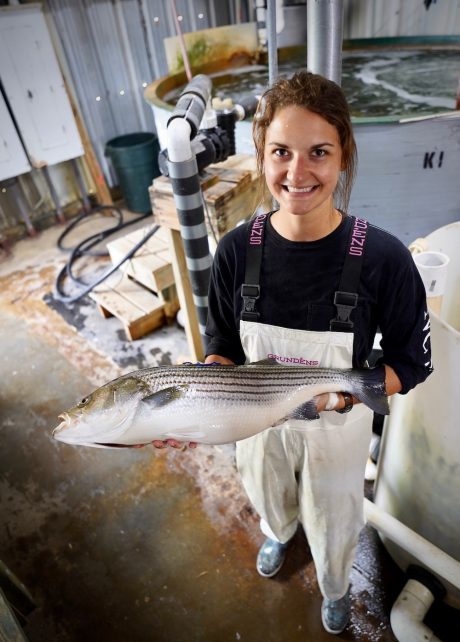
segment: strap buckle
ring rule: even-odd
[[[357,305],[358,299],[358,294],[348,292],[336,291],[334,294],[334,304],[337,310],[337,314],[336,318],[330,321],[330,331],[349,331],[353,329],[354,325],[350,318],[351,313]]]
[[[257,321],[259,317],[259,314],[256,310],[256,302],[260,295],[260,285],[255,285],[247,284],[243,283],[241,289],[241,295],[243,299],[243,304],[242,308],[241,317],[243,320],[252,321]]]

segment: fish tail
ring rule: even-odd
[[[360,370],[358,375],[352,377],[353,381],[353,388],[351,391],[354,396],[369,407],[375,412],[382,415],[387,415],[390,413],[387,394],[385,388],[385,369],[383,365],[377,367]]]

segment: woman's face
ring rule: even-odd
[[[336,187],[342,167],[342,151],[338,133],[335,127],[317,114],[299,106],[287,106],[277,111],[266,132],[264,155],[264,166],[267,185],[272,195],[280,203],[280,212],[300,216],[308,213],[325,211],[329,213],[333,207],[332,195]]]

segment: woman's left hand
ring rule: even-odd
[[[314,397],[314,400],[316,404],[317,412],[320,413],[326,410],[326,406],[328,402],[329,398],[329,393],[324,393]]]

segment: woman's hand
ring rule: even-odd
[[[318,413],[325,411],[329,411],[333,410],[337,411],[343,409],[345,405],[345,400],[343,394],[339,392],[340,393],[325,393],[318,395],[314,398]],[[403,388],[401,382],[395,371],[389,366],[385,364],[385,384],[387,396],[390,396],[398,392]],[[361,403],[357,398],[353,396],[353,405]]]
[[[343,394],[339,392],[335,393],[324,393],[316,396],[314,399],[316,403],[316,407],[319,414],[324,411],[338,411],[342,410],[345,406],[345,399]],[[359,400],[352,396],[353,404],[360,403]]]
[[[187,448],[187,443],[172,439],[167,440],[156,440],[143,444],[137,444],[125,446],[131,448],[142,448],[151,444],[158,449],[162,449],[170,446],[177,449],[183,449]],[[193,449],[197,447],[197,442],[189,442],[188,447]]]
[[[173,448],[180,449],[187,448],[187,443],[172,439],[168,439],[163,441],[161,440],[155,440],[151,442],[154,447],[158,449],[162,449],[169,446]],[[192,449],[196,448],[198,444],[195,442],[189,442],[188,447]]]
[[[326,410],[326,405],[328,404],[329,400],[329,393],[325,393],[315,396],[314,400],[316,404],[317,412],[320,413]]]

